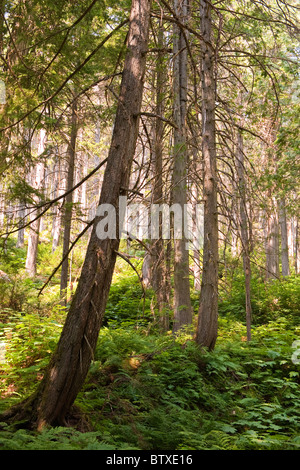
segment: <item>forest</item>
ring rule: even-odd
[[[179,453],[210,450],[239,451],[300,450],[300,191],[299,3],[295,0],[0,0],[0,450],[90,450],[130,452],[167,450]]]

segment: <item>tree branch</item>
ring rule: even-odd
[[[92,176],[107,162],[107,158],[106,158],[86,176],[78,183],[72,188],[61,195],[50,201],[48,201],[42,204],[37,205],[32,212],[34,212],[39,209],[45,206],[47,206],[41,213],[32,220],[22,226],[20,226],[16,229],[12,230],[9,232],[0,235],[3,236],[8,236],[20,230],[29,226],[34,222],[44,215],[49,209],[50,207],[61,199],[65,198],[66,196],[75,190],[79,187]]]

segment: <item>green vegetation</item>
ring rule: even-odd
[[[220,1],[160,0],[92,0],[72,1],[0,0],[0,450],[18,449],[195,450],[248,450],[299,449],[300,277],[299,108],[299,10],[295,1],[259,0]]]
[[[155,310],[151,291],[147,291],[145,298],[136,274],[124,260],[119,258],[107,307],[107,313],[87,380],[75,403],[79,418],[69,422],[69,426],[46,429],[39,433],[0,423],[0,450],[23,449],[86,449],[111,450],[144,449],[201,450],[205,449],[240,450],[294,450],[300,448],[300,405],[299,366],[294,342],[299,338],[300,327],[299,320],[300,290],[299,275],[264,285],[257,275],[253,276],[253,316],[252,341],[247,343],[243,304],[243,282],[237,274],[233,284],[226,278],[221,292],[218,340],[215,349],[210,352],[198,348],[188,330],[175,337],[169,332],[161,334],[154,320]],[[10,242],[5,255],[1,256],[0,268],[9,275],[11,283],[2,281],[0,286],[1,306],[0,343],[6,343],[6,350],[1,349],[1,373],[0,378],[1,412],[34,391],[39,381],[59,338],[65,315],[59,307],[59,286],[54,283],[38,298],[37,293],[52,268],[44,260],[48,252],[47,244],[41,244],[38,277],[29,281],[21,271],[25,253]],[[197,312],[197,295],[193,294],[194,306]],[[140,261],[135,261],[138,270]]]

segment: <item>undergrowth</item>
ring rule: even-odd
[[[127,450],[131,449],[162,450],[296,450],[300,448],[299,424],[300,420],[299,363],[294,344],[299,338],[299,278],[294,277],[282,284],[274,283],[267,288],[256,285],[254,301],[262,307],[260,317],[253,325],[251,342],[246,342],[246,328],[240,307],[242,303],[237,286],[232,289],[230,296],[222,298],[220,305],[219,333],[215,351],[199,350],[188,331],[176,337],[169,333],[161,334],[153,325],[152,293],[148,292],[145,298],[138,280],[122,265],[125,275],[117,271],[107,307],[106,321],[101,330],[95,355],[86,382],[76,401],[76,405],[89,423],[89,432],[71,427],[47,429],[38,433],[0,423],[0,450],[22,449]],[[35,391],[60,335],[64,319],[64,314],[54,302],[50,313],[44,309],[17,311],[7,305],[3,307],[0,328],[0,343],[5,344],[1,351],[0,392],[2,398],[0,412]]]
[[[17,430],[3,426],[0,435],[0,445],[2,449],[165,449],[238,449],[298,449],[300,445],[299,426],[300,413],[299,366],[291,361],[292,346],[298,332],[287,329],[287,322],[277,321],[254,328],[252,343],[243,342],[244,325],[221,318],[219,340],[214,352],[200,351],[186,334],[175,339],[172,335],[145,335],[143,330],[104,327],[101,331],[95,356],[84,388],[75,402],[88,418],[93,432],[84,433],[70,428],[56,428],[37,434],[24,430]],[[53,344],[47,344],[33,360],[28,365],[26,356],[19,355],[19,362],[13,360],[14,351],[7,352],[8,360],[2,380],[2,394],[11,392],[2,405],[3,409],[18,398],[32,392],[47,361],[49,352],[55,342],[52,335]],[[15,340],[16,351],[20,344]],[[230,331],[234,332],[230,341]],[[31,329],[32,336],[37,333]]]

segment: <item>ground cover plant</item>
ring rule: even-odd
[[[69,426],[48,428],[39,433],[22,428],[22,423],[9,424],[2,422],[0,426],[0,446],[1,450],[28,449],[89,449],[110,450],[114,449],[227,450],[295,450],[300,448],[300,411],[299,364],[295,342],[299,337],[299,280],[295,277],[286,282],[271,283],[268,288],[260,290],[264,296],[254,296],[254,302],[261,303],[264,314],[252,328],[252,341],[247,343],[245,322],[239,309],[238,289],[232,291],[231,297],[223,298],[220,310],[218,341],[213,351],[197,347],[189,328],[175,336],[170,332],[162,333],[152,322],[151,290],[145,301],[139,280],[129,265],[120,259],[107,306],[107,319],[100,332],[97,346],[87,379],[75,402],[79,419],[70,419]],[[60,335],[65,315],[54,300],[51,292],[52,309],[47,298],[34,312],[32,303],[24,305],[23,313],[8,307],[2,309],[0,342],[6,344],[6,349],[1,351],[1,373],[0,378],[1,412],[33,392],[41,378]],[[6,265],[9,275],[13,277],[13,269]],[[18,280],[20,284],[26,285],[26,279]]]
[[[154,449],[296,448],[298,444],[299,275],[300,271],[299,173],[299,9],[293,0],[237,0],[230,2],[199,0],[89,0],[73,1],[0,0],[0,339],[1,447],[125,448]]]

